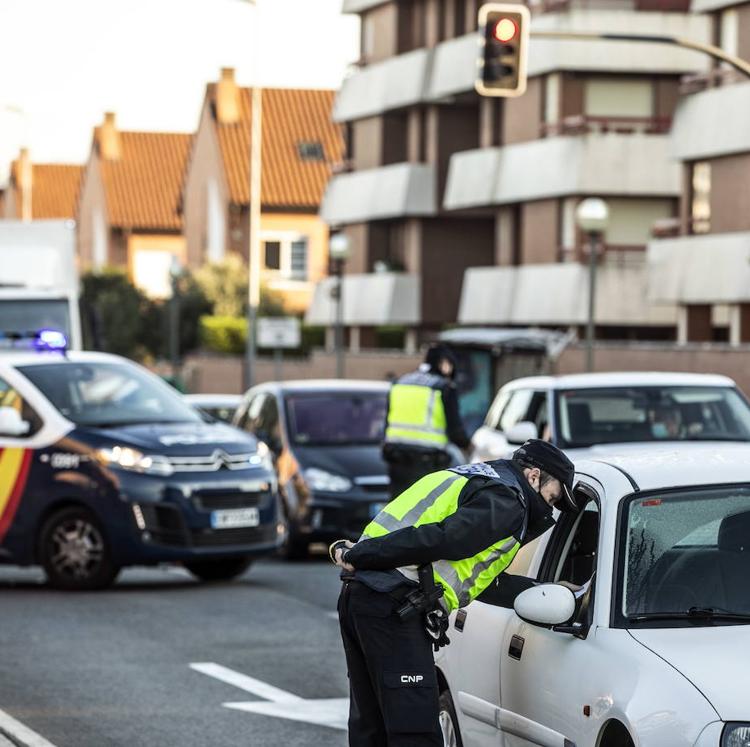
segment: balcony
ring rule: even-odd
[[[680,304],[730,304],[750,302],[750,231],[737,233],[690,236],[652,241],[649,245],[647,255],[649,279],[649,296],[654,302]]]
[[[455,210],[517,203],[527,201],[591,194],[602,196],[677,197],[680,193],[680,167],[668,157],[668,137],[659,135],[622,134],[611,132],[606,134],[555,137],[497,148],[478,149],[455,154],[451,159],[444,201],[445,210]]]
[[[567,117],[556,123],[543,123],[540,134],[544,137],[563,135],[602,134],[610,133],[629,134],[639,133],[644,134],[665,134],[669,132],[671,124],[671,117],[612,117],[576,115]]]
[[[471,268],[465,271],[459,314],[460,324],[526,325],[565,326],[586,324],[588,310],[588,268],[578,263],[560,264],[556,263],[513,267]],[[624,267],[603,263],[598,269],[596,295],[596,320],[599,325],[621,325],[660,326],[676,324],[677,314],[675,307],[650,304],[648,300],[648,281],[645,263]],[[539,288],[554,288],[554,292],[539,294]]]
[[[692,161],[740,153],[750,152],[750,82],[707,90],[682,99],[675,114],[671,137],[671,150],[674,157],[683,161]]]
[[[385,219],[434,215],[437,211],[436,198],[436,173],[433,165],[401,163],[383,167],[334,176],[329,182],[321,205],[321,216],[328,224],[349,224]]]
[[[349,13],[356,14],[384,4],[388,0],[344,0],[342,9],[342,13]]]
[[[559,12],[574,9],[612,9],[618,7],[626,10],[668,12],[681,12],[686,13],[690,11],[690,0],[551,0],[537,0],[536,4],[532,0],[532,9],[539,12]]]
[[[343,308],[343,321],[345,325],[358,327],[395,325],[414,326],[420,323],[420,278],[415,275],[388,272],[344,276],[342,300]],[[335,278],[327,278],[316,285],[314,295],[305,318],[307,325],[331,326],[336,321],[336,305],[333,292],[336,282]]]

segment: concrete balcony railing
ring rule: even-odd
[[[497,148],[484,148],[457,153],[451,158],[444,200],[445,210],[456,210],[517,203],[524,201],[587,195],[630,197],[679,197],[681,184],[679,164],[669,158],[668,136],[610,133],[605,134],[555,137]]]
[[[723,67],[719,67],[706,72],[684,75],[680,82],[680,93],[683,95],[690,95],[704,91],[708,89],[745,82],[748,80],[746,76],[733,68]]]
[[[676,12],[689,12],[691,0],[540,0],[532,1],[531,8],[540,12],[561,12],[572,8],[585,9],[614,9],[619,8],[638,11]]]
[[[329,224],[349,224],[394,218],[430,216],[437,212],[436,196],[437,180],[435,167],[428,164],[399,163],[377,168],[336,175],[329,181],[321,207],[321,217]]]
[[[541,133],[543,137],[559,135],[578,135],[590,133],[610,133],[631,134],[635,133],[648,134],[664,134],[670,131],[671,117],[613,117],[574,115],[565,118],[556,123],[544,123],[541,128]]]

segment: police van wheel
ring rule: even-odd
[[[224,581],[233,579],[243,574],[252,565],[252,558],[244,557],[223,559],[221,560],[212,560],[189,562],[183,563],[189,572],[202,581],[211,582]]]
[[[71,507],[60,511],[49,517],[42,528],[39,537],[39,559],[46,573],[49,585],[61,590],[90,590],[106,588],[112,584],[120,569],[114,564],[110,547],[103,530],[94,515],[85,508]]]
[[[450,692],[446,690],[441,693],[439,700],[439,721],[444,743],[444,747],[462,747],[462,742],[455,710]]]

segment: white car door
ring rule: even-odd
[[[534,626],[515,616],[505,627],[500,666],[500,704],[506,726],[504,730],[505,747],[518,747],[530,745],[547,745],[551,747],[582,747],[586,724],[584,712],[586,675],[597,659],[595,631],[590,625],[595,589],[593,583],[586,585],[587,592],[582,595],[574,627],[578,634]],[[538,575],[538,581],[567,581],[580,586],[586,584],[595,572],[599,537],[599,504],[596,498],[604,492],[600,484],[587,479],[586,483],[592,497],[583,512],[576,516],[563,516],[554,531],[546,549]]]

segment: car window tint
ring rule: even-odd
[[[515,425],[526,417],[533,394],[532,390],[521,389],[512,393],[511,397],[500,418],[500,430],[506,432]]]

